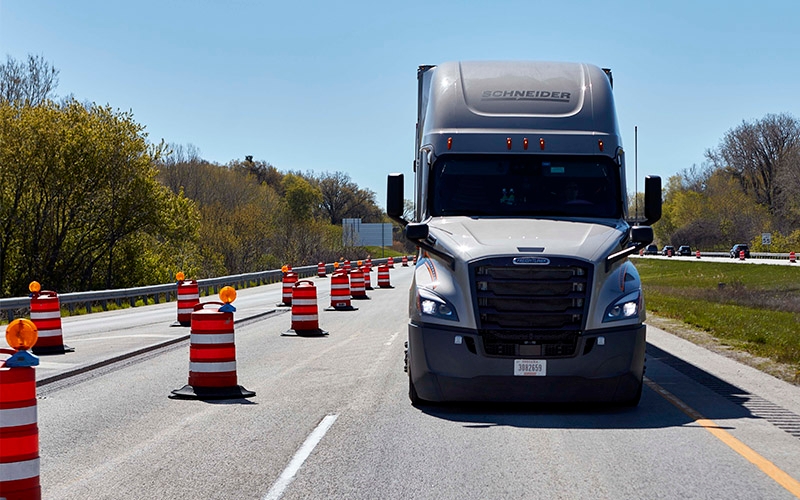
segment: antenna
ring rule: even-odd
[[[638,126],[635,126],[635,219],[638,223],[639,218],[638,207]]]

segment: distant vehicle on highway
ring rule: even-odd
[[[692,254],[691,247],[688,245],[683,245],[678,248],[678,255],[683,256],[691,256]]]
[[[644,255],[658,255],[659,251],[657,245],[653,244],[651,244],[646,247],[644,251]]]
[[[740,252],[744,251],[745,258],[750,258],[750,252],[748,244],[735,244],[730,251],[730,258],[737,258],[740,256]]]
[[[668,245],[667,245],[662,248],[661,254],[664,256],[674,256],[675,254],[675,250],[674,246]]]

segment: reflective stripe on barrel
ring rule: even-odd
[[[200,310],[194,312],[191,317],[189,384],[194,387],[237,387],[237,380],[234,335],[234,321],[232,313],[212,310]]]
[[[33,349],[35,353],[42,350],[57,350],[63,352],[64,347],[63,339],[61,315],[59,298],[55,292],[47,291],[42,291],[41,293],[32,295],[30,302],[30,318],[34,323],[38,331],[38,338]]]
[[[194,306],[199,303],[199,289],[198,282],[194,280],[184,280],[178,281],[177,290],[177,319],[180,324],[187,326],[191,324],[191,316]]]
[[[331,278],[331,307],[335,308],[350,307],[351,305],[351,299],[349,278],[347,273],[341,270],[334,273]]]
[[[365,286],[365,279],[363,271],[357,268],[355,268],[350,272],[350,276],[351,286],[350,286],[352,298],[367,298]]]
[[[319,330],[319,318],[318,313],[316,287],[309,281],[303,280],[297,282],[293,289],[292,305],[291,328],[296,331]]]
[[[377,279],[378,287],[383,288],[387,288],[391,287],[390,282],[390,273],[388,265],[379,265],[378,268]]]
[[[0,367],[0,495],[4,498],[41,498],[40,477],[40,469],[35,370],[31,367]]]
[[[284,274],[282,285],[282,298],[283,304],[291,305],[292,301],[292,289],[294,285],[298,280],[298,275],[290,271]]]

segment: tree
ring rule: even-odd
[[[800,176],[800,122],[788,114],[770,114],[760,120],[753,122],[744,121],[741,125],[727,132],[716,149],[707,151],[706,155],[714,167],[726,170],[738,180],[745,194],[752,194],[758,203],[765,206],[771,214],[778,217],[779,226],[787,230],[797,223],[797,200],[800,195],[800,182],[791,182]]]
[[[357,184],[353,182],[348,174],[340,172],[322,174],[317,183],[321,196],[321,210],[330,223],[336,225],[341,225],[344,218],[361,218],[363,222],[379,222],[381,218],[381,212],[375,201],[375,193],[371,190],[359,188]]]
[[[0,65],[0,101],[8,102],[17,105],[37,106],[54,97],[53,93],[58,85],[58,77],[59,71],[46,62],[42,56],[28,55],[26,61],[17,61],[9,55],[5,64]]]
[[[49,287],[62,291],[131,286],[151,281],[156,274],[147,268],[146,254],[139,245],[149,237],[169,238],[177,236],[162,217],[172,195],[156,178],[154,164],[162,152],[163,145],[149,145],[142,126],[134,122],[131,114],[114,111],[109,106],[83,105],[73,99],[59,104],[47,101],[35,106],[4,101],[0,106],[0,118],[3,122],[0,145],[0,198],[3,224],[0,253],[0,281],[4,293],[23,293],[31,279],[46,280]]]

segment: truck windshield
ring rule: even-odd
[[[621,198],[619,190],[619,166],[608,157],[548,156],[519,156],[443,155],[433,164],[429,195],[431,216],[476,215],[487,216],[558,216],[604,218],[621,218]]]

